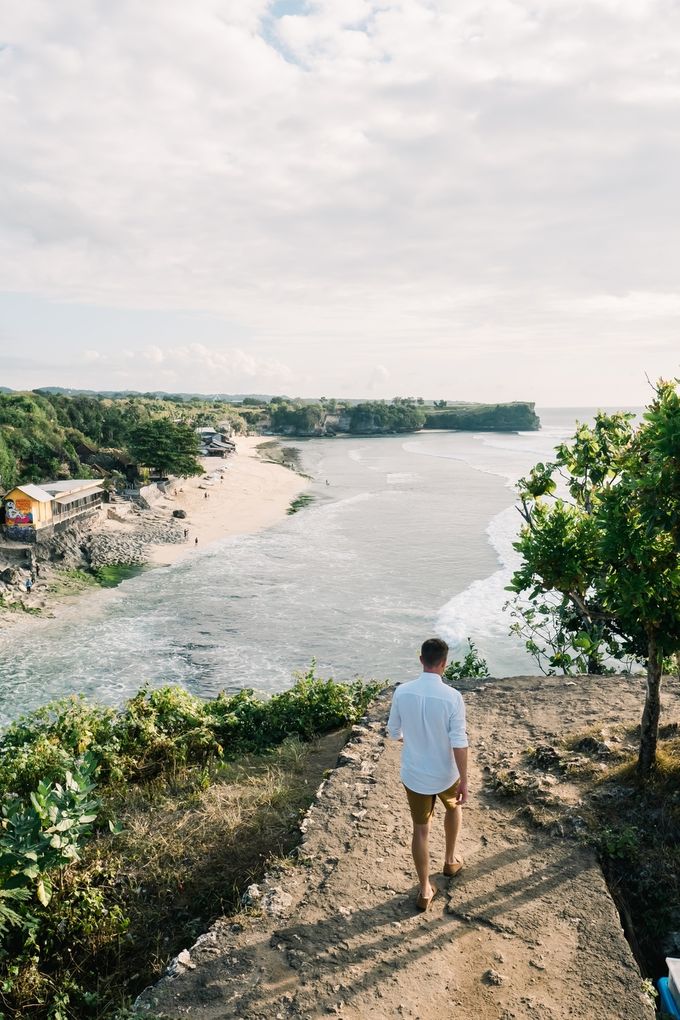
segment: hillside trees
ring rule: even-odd
[[[526,523],[515,546],[524,560],[513,576],[511,590],[538,606],[558,596],[580,623],[573,636],[573,645],[596,653],[602,642],[610,649],[645,660],[647,671],[646,694],[641,726],[638,766],[640,776],[647,776],[654,766],[659,723],[661,677],[664,658],[680,651],[680,400],[676,383],[659,381],[654,398],[637,429],[628,414],[598,414],[593,426],[579,425],[573,440],[558,447],[554,462],[537,464],[528,477],[519,482],[522,515]],[[558,493],[558,481],[566,494]]]
[[[172,474],[187,477],[202,473],[202,468],[197,459],[199,447],[198,438],[192,427],[183,423],[176,423],[166,418],[155,418],[137,425],[130,432],[128,439],[128,447],[131,454],[140,464],[154,468],[162,475]]]
[[[359,403],[352,407],[350,414],[350,432],[355,433],[406,432],[416,431],[423,427],[425,420],[425,412],[414,404],[409,398],[396,398],[393,402],[389,404],[381,401]]]
[[[311,433],[322,424],[326,413],[323,407],[318,404],[304,404],[297,406],[284,403],[272,403],[271,420],[272,429],[276,432]]]
[[[60,425],[55,411],[48,400],[38,395],[23,393],[0,394],[0,484],[7,489],[20,482],[39,482],[50,478],[84,476],[89,476],[89,471],[80,463],[68,431]]]

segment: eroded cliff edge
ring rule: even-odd
[[[334,1015],[350,1020],[368,1017],[474,1017],[486,1020],[557,1020],[561,1018],[649,1020],[655,1015],[595,854],[583,838],[583,804],[572,778],[547,767],[527,771],[521,764],[529,747],[550,746],[571,727],[614,726],[639,714],[641,681],[630,679],[522,677],[466,685],[474,765],[462,847],[467,867],[459,878],[448,882],[434,872],[443,894],[430,914],[414,912],[409,817],[398,776],[399,747],[383,739],[389,694],[381,697],[352,736],[303,823],[302,841],[295,859],[271,871],[240,914],[222,919],[174,962],[168,975],[139,999],[140,1012],[251,1020]],[[508,797],[503,782],[511,774],[533,792],[530,798]],[[439,823],[433,830],[433,870],[444,856]],[[678,684],[666,693],[677,716]]]

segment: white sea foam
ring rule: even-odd
[[[515,569],[519,566],[520,556],[512,547],[518,531],[519,517],[514,506],[505,509],[494,517],[486,530],[487,536],[499,559],[500,568],[487,578],[477,580],[441,608],[436,619],[435,629],[450,644],[452,657],[456,658],[467,652],[467,639],[471,636],[493,673],[503,675],[520,672],[526,669],[530,661],[520,641],[508,633],[510,621],[503,608],[509,597],[506,588]]]
[[[417,476],[412,473],[402,472],[392,472],[387,474],[386,479],[386,483],[390,485],[407,484],[412,483],[416,480]]]

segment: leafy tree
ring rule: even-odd
[[[425,412],[406,399],[401,399],[390,404],[381,401],[360,403],[353,406],[350,415],[350,432],[355,433],[405,432],[417,431],[423,426],[425,419]]]
[[[128,444],[130,452],[141,465],[155,468],[161,475],[172,474],[186,477],[199,474],[204,470],[196,459],[199,448],[198,437],[191,427],[183,423],[176,423],[164,418],[155,418],[136,426],[130,433]]]
[[[540,599],[509,603],[504,607],[514,620],[510,632],[524,640],[525,647],[535,660],[540,670],[547,675],[554,675],[558,669],[565,675],[589,674],[602,675],[613,673],[615,669],[606,662],[621,656],[621,647],[616,637],[605,623],[585,620],[567,597],[557,594],[544,593]]]
[[[548,593],[557,593],[570,605],[581,624],[572,644],[596,650],[603,641],[623,654],[645,659],[647,671],[646,697],[642,716],[638,768],[641,777],[647,776],[654,766],[660,713],[660,687],[664,658],[680,651],[680,399],[675,382],[658,382],[655,397],[636,429],[629,414],[598,414],[593,426],[579,425],[571,442],[558,447],[554,462],[536,465],[527,479],[520,480],[521,513],[526,523],[515,546],[524,561],[512,578],[511,590],[540,605]],[[557,493],[560,479],[566,495]]]
[[[272,408],[271,421],[273,431],[283,432],[306,433],[312,432],[321,425],[325,417],[325,410],[320,404],[309,404],[295,405],[278,403]]]
[[[36,483],[59,477],[89,476],[90,472],[80,462],[67,431],[60,424],[56,413],[49,400],[43,396],[31,393],[0,394],[0,432],[2,439],[0,446],[0,471],[3,487],[8,488],[17,483],[26,482]]]

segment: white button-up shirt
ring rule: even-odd
[[[395,740],[403,737],[404,745],[402,751],[400,776],[404,785],[415,793],[436,794],[449,789],[459,777],[459,772],[451,749],[468,747],[464,703],[461,694],[444,683],[438,674],[425,672],[416,679],[398,686],[395,690],[387,726],[389,736]]]

